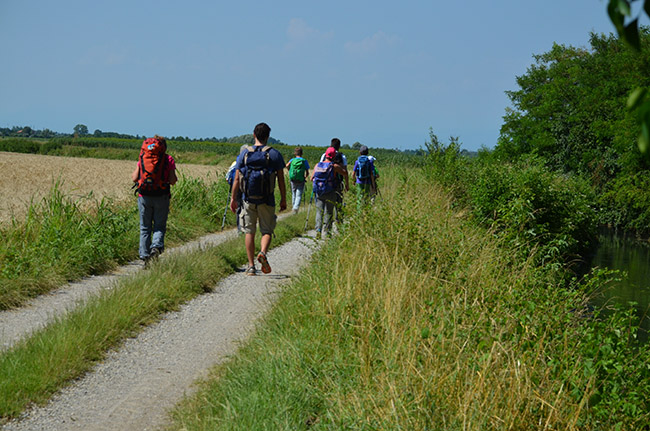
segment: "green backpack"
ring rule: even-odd
[[[289,176],[291,181],[300,182],[305,182],[305,166],[304,159],[299,157],[295,157],[290,161]]]

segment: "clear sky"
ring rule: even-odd
[[[339,137],[345,145],[360,142],[370,147],[417,149],[428,139],[430,127],[446,143],[450,136],[458,136],[464,149],[493,148],[509,101],[504,91],[516,89],[516,76],[523,75],[534,60],[531,56],[549,51],[554,43],[587,47],[590,32],[609,33],[614,31],[606,13],[606,0],[547,0],[365,1],[348,0],[310,1],[122,0],[100,1],[74,0],[0,0],[0,127],[27,126],[72,134],[75,124],[85,124],[89,129],[143,135],[187,136],[193,138],[234,136],[251,133],[256,123],[264,121],[272,127],[271,136],[291,145],[328,145],[331,137]]]

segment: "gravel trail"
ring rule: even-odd
[[[147,328],[136,337],[128,340],[117,350],[109,353],[108,357],[85,376],[61,391],[45,406],[31,409],[20,420],[7,423],[2,430],[158,430],[167,423],[167,412],[185,395],[193,392],[193,382],[206,375],[208,369],[224,360],[236,351],[239,342],[245,339],[255,327],[255,323],[271,306],[281,283],[287,282],[307,264],[317,244],[310,238],[299,238],[271,250],[268,255],[273,270],[272,274],[250,277],[239,271],[219,282],[213,292],[202,295],[187,303],[177,312],[167,314],[160,322]],[[222,240],[202,238],[203,243]],[[233,233],[215,234],[218,237],[237,234]],[[184,247],[197,247],[202,242],[198,242]]]

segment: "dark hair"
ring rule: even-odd
[[[271,128],[265,123],[260,123],[255,126],[254,133],[254,135],[260,143],[265,144],[266,144],[270,135]]]
[[[332,138],[330,146],[335,148],[337,150],[337,152],[341,145],[341,143],[340,139],[336,138]]]
[[[294,154],[297,156],[302,156],[303,152],[302,148],[300,147],[296,147],[294,150]]]
[[[163,137],[156,134],[155,136],[154,134],[154,139],[158,140],[160,143],[166,147],[167,145],[166,139]]]
[[[363,145],[362,144],[359,151],[360,155],[368,155],[369,150],[367,146]]]

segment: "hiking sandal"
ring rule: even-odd
[[[271,268],[269,264],[265,253],[260,251],[260,252],[257,257],[258,261],[261,265],[262,273],[267,274],[271,272]]]

